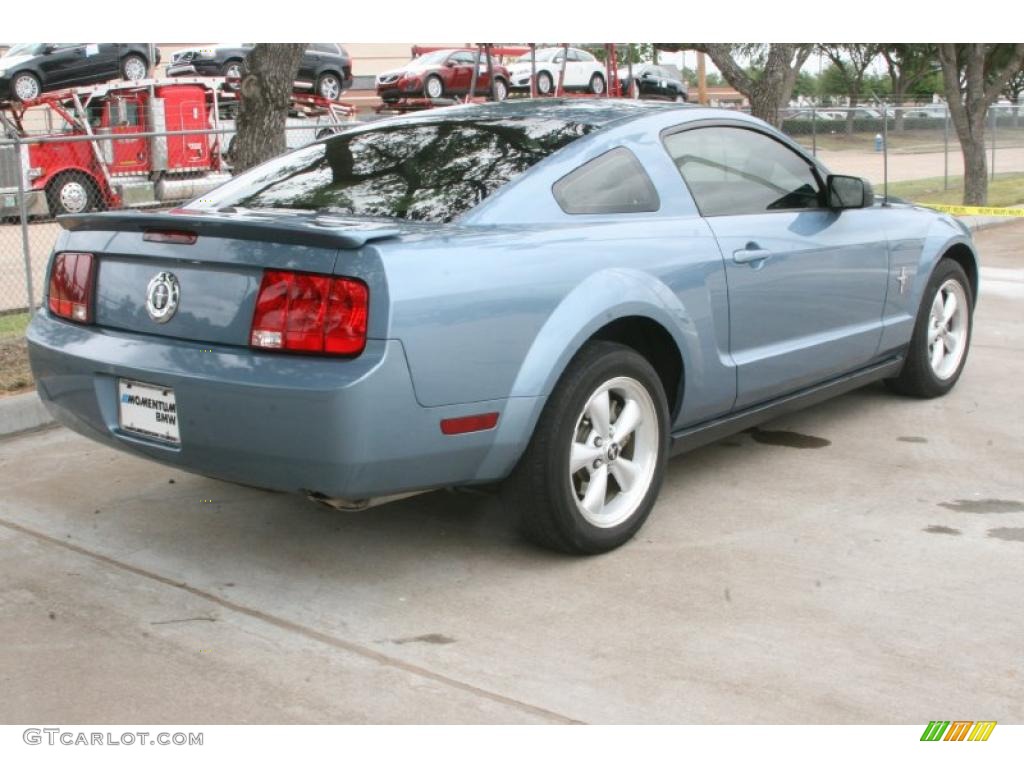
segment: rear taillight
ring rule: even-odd
[[[250,346],[261,349],[357,356],[365,348],[368,310],[368,289],[364,283],[351,279],[284,271],[268,270],[264,273],[256,303],[250,338]]]
[[[48,296],[49,309],[54,315],[80,323],[90,323],[93,319],[93,290],[95,270],[95,260],[93,254],[64,252],[56,254],[51,268]]]

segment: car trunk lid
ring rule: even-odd
[[[102,327],[218,345],[247,345],[256,299],[265,268],[334,275],[339,259],[352,252],[343,274],[369,281],[369,276],[359,273],[367,268],[354,252],[369,242],[400,236],[406,228],[376,221],[359,221],[305,212],[230,211],[224,212],[175,211],[169,214],[121,212],[65,217],[59,220],[68,233],[60,249],[92,252],[98,256],[95,290],[95,324]],[[151,304],[177,300],[176,309],[161,318]]]

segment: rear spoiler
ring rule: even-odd
[[[66,231],[143,232],[153,230],[193,232],[197,235],[267,242],[345,249],[357,249],[369,242],[394,237],[403,232],[399,227],[388,224],[301,213],[291,214],[260,213],[251,211],[239,212],[223,212],[177,209],[163,213],[132,210],[58,216],[57,220]]]

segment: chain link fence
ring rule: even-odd
[[[127,110],[119,124],[87,135],[52,121],[23,126],[20,132],[9,131],[0,141],[0,316],[38,306],[43,295],[46,263],[60,231],[55,215],[121,208],[169,208],[202,194],[228,178],[235,125],[229,113],[215,121],[215,129],[147,132],[132,127],[136,116]],[[805,108],[787,110],[781,129],[818,157],[832,172],[867,177],[879,193],[917,202],[959,204],[962,198],[963,161],[955,130],[944,104],[912,107]],[[991,205],[1015,205],[1024,202],[1024,116],[1017,107],[992,107],[986,131]],[[325,118],[289,118],[286,135],[289,148],[300,147],[344,127]]]
[[[157,210],[169,209],[203,194],[230,178],[230,163],[235,131],[234,119],[224,118],[216,129],[179,131],[56,135],[43,130],[0,140],[0,316],[39,306],[43,294],[47,261],[61,229],[56,216],[130,208]],[[336,123],[314,119],[290,118],[285,130],[288,149],[301,147],[343,128]]]

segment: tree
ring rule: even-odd
[[[895,106],[903,106],[908,96],[923,82],[938,71],[937,52],[933,44],[879,43],[881,57],[885,60],[891,85],[892,100]],[[897,109],[895,113],[894,130],[903,131],[903,112]]]
[[[1002,94],[1010,101],[1013,106],[1012,114],[1013,116],[1013,126],[1018,128],[1018,122],[1021,96],[1024,91],[1024,69],[1021,69],[1009,79],[1005,88]]]
[[[986,205],[988,189],[988,172],[985,152],[984,135],[987,113],[1012,76],[1024,66],[1024,44],[943,43],[938,46],[938,55],[942,69],[945,93],[951,118],[957,132],[964,158],[964,205]]]
[[[842,83],[845,94],[848,98],[850,110],[847,112],[846,133],[852,136],[855,116],[853,109],[858,106],[867,69],[878,54],[878,46],[873,43],[823,43],[818,47],[830,61]]]
[[[749,100],[752,114],[776,126],[781,124],[781,109],[787,105],[793,92],[799,72],[814,48],[814,44],[771,43],[767,44],[702,43],[655,43],[655,48],[668,51],[693,50],[707,54],[729,84]],[[747,59],[750,63],[749,67],[744,67],[737,59]]]
[[[273,44],[260,44],[254,46],[246,58],[244,74],[241,83],[236,135],[233,146],[233,173],[239,173],[283,153],[286,149],[285,128],[294,83],[302,55],[307,47],[307,43]]]

